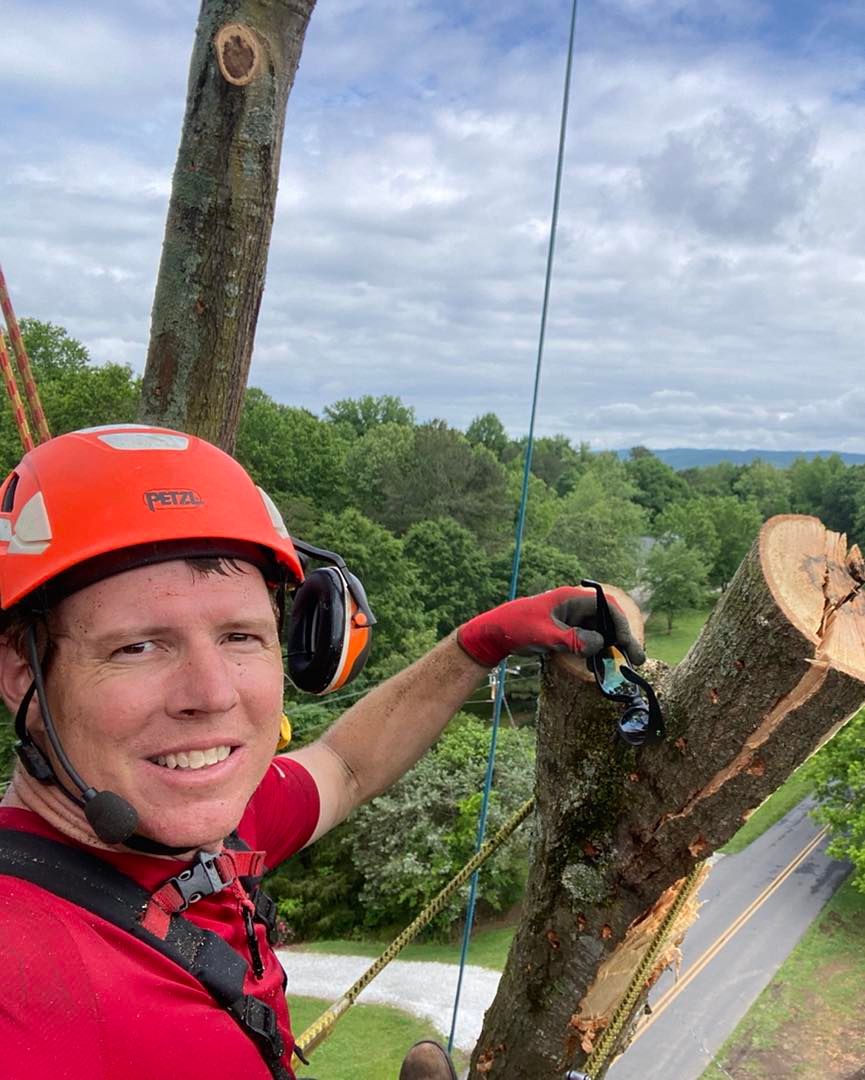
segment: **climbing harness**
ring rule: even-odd
[[[243,895],[244,924],[255,976],[264,973],[253,926],[257,921],[265,926],[269,939],[273,941],[277,905],[260,889],[264,853],[252,851],[234,834],[226,840],[226,851],[218,855],[200,852],[191,866],[152,893],[102,859],[39,835],[11,829],[0,829],[0,873],[26,880],[105,919],[166,956],[198,980],[255,1043],[274,1080],[289,1080],[290,1074],[282,1063],[286,1048],[278,1028],[276,1014],[265,1001],[244,992],[244,982],[250,966],[221,936],[198,927],[182,915],[192,903],[236,884]]]

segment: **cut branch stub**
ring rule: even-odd
[[[538,722],[536,841],[521,920],[495,1000],[488,1013],[473,1060],[473,1075],[559,1080],[568,1068],[580,1068],[625,991],[643,948],[643,932],[665,908],[672,886],[733,835],[744,819],[865,701],[865,593],[860,552],[815,519],[788,515],[769,520],[685,660],[672,673],[650,660],[644,670],[667,710],[668,741],[636,752],[612,741],[614,711],[592,686],[574,676],[580,663],[556,660],[545,668]],[[632,1021],[645,1001],[646,987],[631,1012]],[[626,1033],[614,1049],[625,1046]]]
[[[261,57],[262,43],[253,30],[245,25],[237,23],[229,23],[219,28],[214,39],[214,47],[220,72],[227,82],[239,87],[245,86],[252,82],[260,72],[262,65]]]

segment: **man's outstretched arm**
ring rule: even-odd
[[[319,821],[310,843],[344,819],[356,807],[381,792],[402,776],[436,740],[452,717],[486,677],[488,669],[470,658],[459,646],[454,632],[413,664],[376,687],[344,713],[316,742],[291,754],[311,773],[318,787],[321,806]]]
[[[381,792],[402,776],[437,739],[453,715],[483,681],[488,671],[511,653],[538,654],[562,650],[586,657],[600,650],[604,641],[594,629],[596,594],[590,589],[565,587],[534,596],[508,602],[467,622],[408,668],[373,689],[339,718],[318,741],[292,754],[312,775],[319,789],[321,811],[313,841],[341,821],[357,806]],[[627,622],[611,599],[610,603],[620,645],[634,664],[642,663],[643,652],[631,635]]]

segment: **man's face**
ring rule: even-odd
[[[234,829],[275,750],[282,707],[282,662],[271,596],[258,569],[238,562],[239,572],[201,574],[181,560],[121,573],[75,593],[58,605],[50,628],[57,647],[47,677],[48,698],[63,747],[84,781],[98,790],[109,789],[130,802],[140,814],[139,832],[171,846],[198,847],[216,843]]]

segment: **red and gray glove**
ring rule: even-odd
[[[604,647],[603,637],[595,628],[597,624],[596,592],[591,588],[561,587],[538,595],[513,600],[475,617],[461,626],[457,632],[457,640],[463,651],[482,666],[493,667],[512,653],[523,655],[545,654],[551,651],[570,652],[583,657],[594,655]],[[612,597],[607,598],[616,633],[616,644],[627,656],[631,665],[640,665],[645,659],[645,654],[633,636],[624,613]]]

